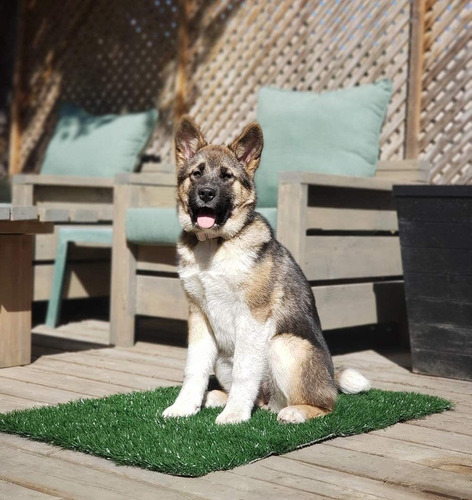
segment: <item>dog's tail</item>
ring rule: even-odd
[[[359,372],[351,368],[335,370],[335,380],[338,387],[340,391],[346,394],[356,394],[362,392],[367,391],[371,388],[371,384],[369,380]]]

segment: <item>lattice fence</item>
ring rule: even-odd
[[[190,8],[188,19],[187,109],[202,124],[210,139],[226,142],[248,121],[255,117],[258,89],[264,85],[317,92],[369,82],[388,77],[394,81],[394,94],[381,140],[381,158],[386,159],[404,158],[405,153],[408,65],[412,0],[253,0],[186,0]],[[137,0],[133,2],[97,0],[23,0],[25,13],[20,71],[21,81],[20,110],[21,146],[18,164],[23,171],[37,170],[54,124],[54,117],[59,101],[72,100],[92,113],[125,112],[157,106],[162,116],[151,150],[166,162],[172,162],[172,131],[178,60],[179,0]],[[464,1],[428,0],[425,24],[425,69],[423,81],[420,145],[421,156],[431,159],[435,183],[470,183],[471,159],[471,3]]]
[[[472,183],[472,2],[458,0],[444,1],[427,1],[425,24],[425,67],[422,85],[422,97],[421,130],[419,142],[422,157],[428,158],[432,166],[432,183],[449,184],[459,184]]]
[[[161,114],[160,126],[156,132],[156,149],[160,142],[169,142],[172,132],[173,84],[177,55],[177,35],[178,9],[176,1],[162,0],[138,0],[131,2],[100,0],[67,0],[59,2],[55,0],[24,0],[21,66],[22,93],[21,98],[21,135],[20,170],[37,170],[52,131],[58,105],[62,101],[72,101],[92,113],[100,114],[142,110],[157,106]]]
[[[382,157],[386,159],[403,157],[405,123],[410,4],[408,0],[390,1],[302,1],[298,0],[239,2],[229,0],[220,2],[207,12],[205,17],[191,24],[193,39],[191,60],[195,61],[189,73],[191,87],[189,111],[205,126],[209,136],[225,142],[249,120],[254,119],[257,103],[257,92],[261,86],[275,86],[288,89],[321,91],[345,87],[389,77],[394,80],[394,94],[382,138]],[[215,27],[224,22],[226,28],[220,33]]]

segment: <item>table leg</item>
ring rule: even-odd
[[[31,362],[31,310],[33,291],[33,235],[0,235],[0,367],[5,367],[28,364]]]

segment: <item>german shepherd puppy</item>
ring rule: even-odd
[[[183,386],[174,404],[164,411],[164,417],[182,417],[197,413],[201,407],[225,407],[216,420],[217,425],[248,421],[255,404],[277,413],[279,422],[297,423],[330,413],[335,405],[338,387],[344,392],[354,393],[369,389],[370,384],[360,373],[349,369],[335,375],[332,360],[323,336],[313,294],[305,276],[290,254],[276,239],[267,221],[255,211],[256,199],[254,177],[263,150],[263,133],[258,123],[250,123],[230,146],[208,145],[199,128],[191,118],[187,116],[182,119],[175,136],[175,149],[178,178],[177,194],[179,219],[183,230],[178,246],[179,274],[190,305],[189,320],[189,345]],[[213,370],[223,390],[207,392],[209,377]]]

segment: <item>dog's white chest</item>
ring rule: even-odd
[[[219,349],[227,355],[233,355],[236,336],[238,331],[247,328],[246,324],[251,315],[244,297],[244,281],[248,278],[251,268],[251,260],[241,252],[214,254],[216,241],[210,241],[199,244],[194,253],[194,261],[180,267],[180,276],[184,287],[187,292],[200,306],[208,318],[216,339]]]

